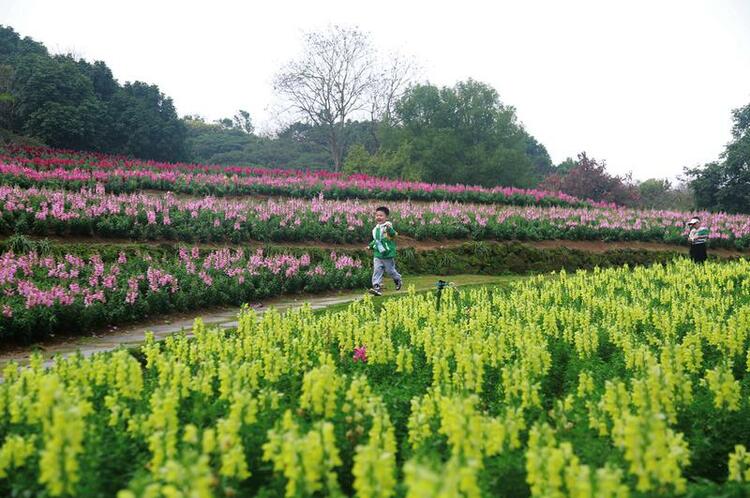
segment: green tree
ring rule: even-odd
[[[404,143],[408,143],[414,171],[419,171],[424,180],[435,182],[468,183],[490,186],[501,185],[524,187],[532,186],[536,180],[536,168],[544,169],[551,163],[543,147],[522,129],[517,120],[515,109],[502,103],[497,92],[491,86],[470,79],[451,87],[440,88],[428,84],[412,87],[395,107],[400,125],[384,131],[382,141],[385,151],[395,151]]]
[[[640,196],[640,206],[648,208],[661,208],[665,207],[667,198],[669,198],[672,188],[671,182],[667,179],[649,179],[642,182],[638,185]]]
[[[303,123],[295,123],[282,130],[275,136],[258,136],[238,127],[233,119],[231,128],[221,124],[207,123],[201,118],[194,116],[186,116],[183,120],[187,129],[186,140],[190,161],[214,164],[251,165],[282,168],[331,169],[332,164],[330,156],[326,149],[323,131]]]
[[[247,134],[252,134],[254,131],[254,126],[250,117],[250,115],[247,111],[240,109],[237,114],[235,114],[233,118],[234,128],[242,131]]]
[[[703,168],[686,169],[686,174],[690,179],[690,185],[695,195],[696,204],[700,208],[737,213],[750,213],[750,104],[733,111],[732,141],[728,144],[721,156],[721,161],[708,163]]]
[[[0,26],[0,126],[13,134],[22,134],[39,139],[48,145],[68,148],[130,154],[145,158],[161,160],[181,160],[186,158],[184,123],[177,117],[172,100],[162,94],[156,86],[138,82],[120,85],[104,62],[98,60],[93,63],[66,55],[51,56],[43,45],[28,38],[21,38],[12,28]]]
[[[16,120],[22,124],[20,131],[30,136],[37,137],[51,146],[81,149],[100,149],[106,121],[105,108],[96,97],[91,80],[81,73],[75,62],[71,58],[60,56],[52,58],[36,54],[21,57],[15,66],[12,90],[14,102],[14,112]]]
[[[0,128],[10,129],[13,109],[14,98],[11,92],[12,88],[11,87],[13,76],[13,68],[8,64],[0,64]]]
[[[671,181],[667,179],[648,179],[638,184],[638,190],[640,195],[640,199],[637,205],[642,208],[668,210],[674,210],[687,211],[695,208],[693,196],[688,186],[684,183],[673,185]]]
[[[425,173],[421,165],[411,160],[413,152],[412,144],[409,142],[402,142],[396,150],[384,150],[379,152],[375,157],[375,162],[377,166],[378,176],[382,176],[412,181],[422,181],[425,177]]]
[[[232,119],[230,118],[222,118],[215,121],[214,124],[226,130],[230,130],[234,129],[234,123]]]
[[[526,134],[525,138],[526,144],[525,154],[531,159],[533,165],[536,178],[540,181],[554,171],[554,166],[547,150],[545,146],[536,140],[533,136]]]
[[[553,174],[564,175],[568,173],[578,164],[576,160],[568,156],[566,159],[556,166],[554,167]]]
[[[114,77],[112,72],[103,61],[95,61],[92,65],[84,60],[78,60],[77,65],[81,73],[91,81],[95,95],[102,101],[108,101],[112,99],[119,89],[119,85]]]
[[[49,56],[48,52],[44,45],[27,37],[21,38],[19,34],[14,31],[12,27],[0,25],[0,63],[7,64],[13,64],[17,58],[28,55],[36,55]]]
[[[152,159],[178,161],[187,159],[186,136],[186,125],[178,117],[171,98],[165,96],[156,85],[151,85],[141,82],[125,84],[112,100],[111,117],[113,121],[112,133],[112,144],[116,152]]]
[[[341,172],[348,175],[358,173],[362,173],[370,175],[377,175],[378,173],[373,158],[367,150],[362,144],[356,144],[350,147]]]
[[[249,137],[244,133],[215,124],[196,119],[186,119],[183,120],[186,126],[186,138],[189,157],[191,161],[198,162],[216,163],[215,155],[223,154],[241,151],[249,144]]]

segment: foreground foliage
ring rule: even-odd
[[[137,359],[125,351],[58,361],[46,371],[37,357],[29,370],[7,366],[0,390],[0,488],[5,495],[88,496],[183,496],[468,496],[661,496],[740,493],[750,474],[750,427],[748,334],[750,329],[750,263],[743,261],[697,267],[683,261],[663,267],[607,270],[537,278],[503,289],[445,290],[438,312],[434,294],[414,295],[383,303],[380,312],[369,297],[340,312],[315,316],[307,307],[282,317],[271,311],[258,320],[251,309],[241,314],[237,331],[217,332],[196,321],[193,339],[178,334],[159,344],[148,338]]]

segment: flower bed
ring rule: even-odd
[[[33,340],[55,332],[71,334],[94,328],[121,323],[172,311],[189,311],[212,305],[237,305],[254,300],[283,293],[309,292],[366,286],[370,272],[359,261],[333,252],[321,259],[314,260],[307,254],[296,256],[284,254],[265,256],[261,249],[254,253],[225,249],[208,252],[181,247],[175,256],[157,259],[147,254],[127,256],[123,251],[115,260],[105,262],[97,253],[85,259],[71,254],[55,257],[38,255],[34,252],[18,255],[8,252],[0,255],[0,292],[3,297],[0,312],[0,339]]]
[[[92,153],[81,153],[37,147],[18,147],[10,146],[0,150],[0,181],[25,187],[40,186],[78,190],[82,187],[93,188],[96,183],[103,183],[110,192],[123,193],[138,192],[146,188],[198,195],[243,195],[254,194],[311,198],[321,193],[330,198],[345,199],[349,198],[395,200],[452,201],[522,205],[571,206],[606,205],[589,201],[584,201],[562,193],[507,187],[488,188],[456,184],[452,185],[402,181],[358,175],[346,176],[326,171],[307,171],[228,166],[160,163]]]
[[[269,312],[259,321],[251,310],[241,315],[236,331],[210,331],[197,320],[193,339],[176,335],[160,344],[149,338],[136,358],[125,351],[59,360],[47,371],[36,356],[30,369],[5,368],[0,391],[0,492],[4,496],[228,497],[237,496],[483,497],[488,496],[608,498],[654,496],[745,496],[750,476],[750,378],[747,367],[750,262],[697,266],[686,262],[631,270],[625,268],[533,279],[502,289],[443,290],[439,310],[434,293],[414,294],[384,303],[380,312],[369,297],[340,312],[316,316],[307,308],[282,316]]]
[[[233,200],[209,197],[198,199],[180,199],[168,194],[161,196],[142,194],[108,194],[100,184],[95,190],[83,189],[79,192],[0,186],[0,234],[20,233],[44,236],[91,236],[126,238],[137,240],[171,240],[211,242],[284,241],[363,242],[369,240],[375,203],[356,201],[332,201],[321,198],[274,200]],[[416,239],[533,240],[638,240],[685,244],[687,232],[684,221],[697,213],[711,230],[711,246],[744,249],[750,247],[750,217],[743,215],[634,210],[622,208],[580,208],[499,206],[442,202],[426,204],[395,202],[390,204],[394,225],[399,233]]]

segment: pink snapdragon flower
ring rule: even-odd
[[[357,348],[354,349],[354,352],[353,359],[355,363],[359,361],[363,363],[367,363],[367,354],[366,347],[367,346],[363,345],[361,347]]]

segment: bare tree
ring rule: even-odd
[[[373,86],[373,92],[371,100],[371,120],[376,121],[383,121],[390,124],[395,123],[395,105],[412,83],[419,71],[419,67],[414,59],[394,52],[381,65]]]
[[[328,137],[328,145],[336,171],[340,171],[346,146],[345,123],[357,113],[368,110],[375,74],[376,60],[369,35],[357,29],[334,26],[324,31],[305,34],[305,49],[301,57],[288,63],[276,77],[274,83],[275,90],[288,101],[290,110],[294,111],[312,124],[325,127]]]
[[[379,144],[377,129],[379,123],[390,125],[396,124],[395,106],[415,79],[420,70],[418,65],[414,59],[397,53],[392,53],[379,67],[371,89],[370,108],[371,133],[375,143]]]

